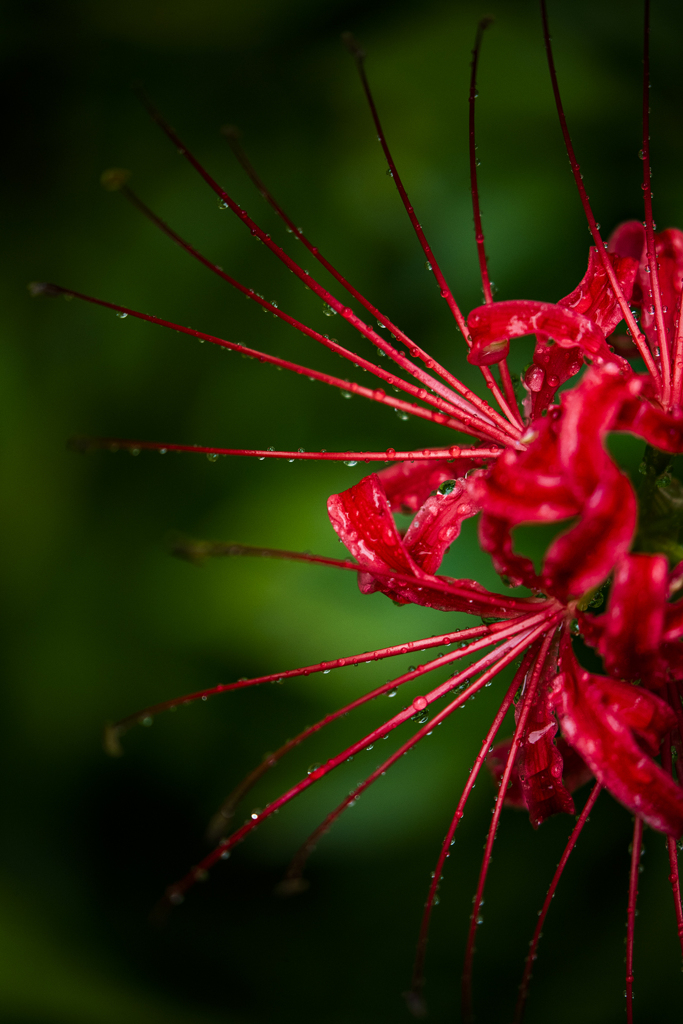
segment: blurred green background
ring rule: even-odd
[[[363,754],[257,832],[157,930],[146,919],[160,892],[204,854],[204,824],[233,785],[284,738],[394,673],[386,663],[232,694],[167,715],[125,737],[125,758],[109,761],[101,751],[102,724],[157,700],[246,677],[452,629],[458,618],[359,595],[353,577],[314,567],[247,560],[191,566],[167,556],[166,532],[341,554],[325,512],[326,497],[360,479],[364,468],[150,454],[79,456],[65,451],[65,438],[78,432],[230,446],[345,449],[406,448],[444,441],[440,430],[230,354],[170,332],[74,302],[28,299],[26,281],[47,279],[344,375],[338,360],[234,294],[97,183],[105,167],[128,166],[141,197],[224,269],[323,332],[332,328],[321,307],[218,203],[142,111],[128,86],[140,79],[197,155],[277,240],[297,248],[241,172],[216,129],[226,121],[241,126],[251,157],[284,206],[342,272],[423,345],[471,382],[476,381],[388,177],[354,70],[338,36],[349,28],[360,38],[390,144],[432,245],[465,311],[481,302],[469,205],[466,144],[469,54],[478,17],[495,14],[482,59],[478,104],[481,192],[491,271],[500,296],[555,300],[571,290],[584,272],[589,240],[556,124],[535,3],[321,0],[32,2],[3,5],[4,183],[1,380],[3,643],[3,839],[0,872],[0,1018],[8,1024],[265,1024],[273,1021],[340,1024],[400,1021],[421,910],[441,839],[503,683],[499,682],[378,782],[325,838],[309,864],[310,891],[286,902],[271,894],[299,843],[342,795],[378,763],[377,751]],[[640,6],[633,2],[591,3],[551,3],[557,61],[569,119],[597,216],[606,229],[640,213]],[[623,946],[630,820],[603,795],[553,905],[537,966],[527,1020],[606,1024],[623,1019]],[[522,815],[506,812],[497,842],[474,970],[480,1021],[508,1020],[536,914],[572,822],[553,818],[536,835]],[[493,790],[488,777],[477,787],[443,881],[428,959],[428,999],[434,1021],[458,1020],[458,971]],[[653,35],[653,182],[660,227],[683,224],[681,6],[655,4]],[[681,976],[663,840],[648,833],[637,933],[637,1020],[660,1021],[681,1003]],[[245,802],[245,814],[395,709],[374,704],[337,724],[282,763]],[[497,585],[469,522],[444,571]],[[518,371],[528,361],[529,347],[519,342],[512,359]],[[355,344],[348,326],[333,322],[340,341]]]

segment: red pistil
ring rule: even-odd
[[[364,66],[365,54],[350,33],[345,33],[343,39],[354,58],[375,126],[378,138],[388,163],[390,172],[428,263],[440,289],[441,296],[445,299],[458,326],[470,347],[472,343],[467,324],[426,238],[422,226],[418,220],[401,179],[386,140],[379,116],[369,85]],[[483,377],[499,405],[513,426],[518,426],[518,419],[509,407],[488,367],[482,367]]]
[[[583,181],[580,166],[577,160],[565,118],[554,62],[545,0],[541,0],[541,7],[546,53],[555,101],[565,146],[586,218],[600,258],[634,342],[640,353],[656,386],[661,389],[660,374],[654,361],[645,337],[640,331],[619,283],[598,228]]]
[[[633,961],[635,921],[638,890],[638,881],[642,848],[643,822],[641,818],[636,816],[634,820],[633,836],[631,848],[631,862],[629,878],[629,893],[627,915],[626,962],[626,1001],[627,1024],[633,1024],[633,984],[634,980]]]
[[[649,15],[650,7],[649,0],[645,0],[644,5],[642,128],[643,132],[642,152],[643,166],[643,194],[645,213],[645,225],[647,260],[650,277],[650,288],[655,316],[655,329],[657,333],[657,344],[655,348],[655,358],[659,347],[659,361],[662,377],[662,403],[665,409],[670,410],[671,406],[670,352],[669,341],[664,323],[654,231],[652,204],[649,121],[649,96],[650,84],[649,61],[649,38],[650,34]]]
[[[291,462],[302,461],[382,462],[405,461],[411,462],[462,458],[481,458],[482,460],[496,458],[503,452],[498,447],[462,448],[455,446],[445,449],[425,449],[414,451],[397,451],[391,448],[381,452],[328,452],[324,451],[312,452],[265,449],[236,449],[103,437],[92,438],[76,436],[69,441],[71,449],[83,451],[98,449],[138,451],[143,450],[153,450],[165,453],[169,451],[203,453],[210,455],[256,457],[260,459],[286,459]]]

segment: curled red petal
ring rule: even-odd
[[[468,316],[468,325],[473,341],[473,345],[468,355],[468,361],[476,365],[488,365],[502,360],[507,354],[510,338],[540,333],[550,337],[561,347],[578,347],[590,357],[609,360],[611,355],[605,341],[604,334],[594,322],[581,314],[554,304],[531,300],[508,300],[475,308]]]
[[[569,795],[593,778],[592,772],[578,753],[560,736],[556,736],[554,742],[555,748],[561,759],[562,765],[562,785]],[[495,781],[499,782],[502,777],[510,750],[512,738],[508,737],[494,746],[486,759],[486,763]],[[504,800],[505,806],[529,810],[519,771],[519,762],[516,762]]]
[[[340,538],[355,558],[370,569],[374,568],[383,573],[394,570],[403,574],[422,576],[420,570],[408,553],[395,525],[383,488],[376,474],[371,474],[349,489],[328,499],[328,512],[334,528]]]
[[[603,478],[584,506],[578,524],[555,540],[548,551],[543,568],[544,589],[558,597],[566,598],[579,596],[603,582],[616,564],[629,550],[637,523],[637,502],[629,479],[609,460],[605,465]]]
[[[532,826],[537,829],[548,817],[558,813],[574,813],[574,803],[568,790],[563,783],[563,762],[561,754],[554,742],[558,727],[554,712],[554,701],[547,685],[555,674],[557,651],[555,657],[545,669],[546,677],[538,690],[530,711],[520,746],[516,765],[519,775],[522,790]]]
[[[668,453],[675,454],[683,452],[683,412],[676,410],[671,413],[667,413],[640,399],[631,399],[624,402],[613,425],[614,430],[629,432],[641,437],[650,445]]]
[[[598,645],[607,673],[618,678],[636,679],[648,676],[654,667],[662,637],[668,582],[668,561],[663,555],[631,554],[624,557],[617,566],[605,616],[605,627]]]
[[[524,522],[553,521],[573,516],[579,512],[581,506],[567,486],[558,463],[557,423],[554,417],[549,417],[535,426],[533,438],[526,438],[530,447],[524,452],[505,451],[487,474],[473,474],[470,483],[470,489],[486,512],[513,525]]]
[[[683,635],[683,598],[666,605],[665,611],[664,640],[669,642],[680,639]]]
[[[514,601],[508,603],[503,595],[493,595],[476,581],[456,579],[442,576],[431,578],[414,560],[396,528],[381,482],[376,474],[371,474],[349,489],[328,499],[328,510],[332,524],[339,537],[359,562],[370,571],[358,573],[359,589],[365,594],[381,591],[398,604],[412,603],[445,611],[462,611],[477,615],[491,615],[492,608],[505,614],[519,614]],[[461,522],[464,515],[456,509],[453,516]],[[425,528],[432,526],[434,521],[427,516]],[[453,523],[441,523],[450,532],[453,528]],[[393,578],[393,572],[413,580]],[[444,591],[443,584],[449,585],[453,591]],[[416,541],[421,533],[417,527]],[[443,586],[434,586],[434,580]]]
[[[559,305],[583,315],[595,322],[605,335],[609,335],[623,318],[621,308],[611,285],[602,261],[595,247],[590,247],[589,252],[588,266],[585,276],[576,288],[568,295],[559,301]],[[609,254],[616,276],[627,302],[630,301],[641,257],[613,252]]]
[[[484,460],[469,458],[456,458],[450,459],[412,462],[406,461],[396,463],[376,474],[381,482],[391,511],[409,511],[416,512],[433,491],[437,490],[444,481],[464,477],[469,470],[481,465]]]
[[[583,365],[583,354],[578,346],[566,348],[556,345],[544,335],[539,332],[532,363],[525,372],[522,381],[529,395],[525,400],[525,411],[532,421],[540,417],[550,405],[560,385],[579,373]]]
[[[569,643],[565,643],[562,656],[562,672],[554,682],[555,699],[563,735],[588,765],[598,781],[608,789],[616,799],[658,831],[677,837],[683,833],[683,789],[643,750],[643,746],[656,754],[666,732],[675,725],[675,715],[667,704],[648,690],[602,676],[593,675],[579,667]]]
[[[607,245],[609,253],[622,257],[634,259],[640,263],[645,254],[646,239],[644,225],[640,221],[632,220],[618,225],[609,237]]]
[[[418,511],[404,537],[404,544],[413,559],[423,570],[431,575],[437,571],[445,553],[452,543],[459,535],[462,521],[479,513],[479,505],[468,492],[465,480],[453,480],[451,490],[447,493],[438,493],[429,497]]]
[[[579,502],[589,497],[604,477],[606,465],[612,461],[603,444],[606,434],[612,427],[624,402],[638,393],[641,385],[637,378],[612,361],[600,367],[593,367],[585,375],[578,387],[562,395],[562,414],[558,437],[558,460],[566,481]]]
[[[485,513],[481,517],[479,525],[479,537],[481,548],[490,555],[496,572],[507,579],[512,586],[524,585],[534,590],[541,590],[542,584],[531,560],[514,552],[513,548],[510,522]]]

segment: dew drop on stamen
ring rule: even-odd
[[[354,467],[358,464],[356,460],[345,460],[343,464],[349,467]]]
[[[211,462],[216,462],[218,459],[218,454],[214,453],[207,453],[207,460]]]

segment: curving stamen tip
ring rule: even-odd
[[[413,1017],[420,1019],[426,1017],[428,1012],[426,1002],[421,994],[413,989],[403,993],[403,997],[406,1003],[407,1008]]]
[[[343,32],[341,35],[341,40],[349,52],[357,63],[361,63],[365,59],[367,55],[351,32]]]
[[[100,446],[97,441],[85,436],[76,435],[67,439],[66,445],[67,450],[83,454],[98,450]]]
[[[277,897],[286,898],[303,893],[310,887],[310,882],[302,877],[293,877],[289,878],[285,878],[274,887],[273,892]]]
[[[58,297],[64,293],[62,289],[55,285],[45,282],[32,281],[27,284],[27,288],[31,296],[36,297],[42,296],[49,297]]]
[[[114,723],[106,723],[103,735],[103,749],[110,757],[121,757],[123,754],[123,749],[119,739],[122,734],[122,728]]]
[[[219,129],[220,133],[231,142],[239,140],[242,136],[242,132],[236,125],[226,124]]]
[[[206,558],[211,554],[213,546],[212,542],[196,540],[179,533],[173,532],[167,536],[167,546],[170,553],[174,556],[185,560],[197,565],[203,564]]]
[[[126,186],[131,176],[131,172],[126,169],[120,168],[109,168],[102,172],[100,176],[100,185],[107,191],[113,192],[118,191]]]

